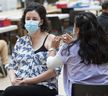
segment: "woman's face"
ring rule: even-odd
[[[78,34],[79,32],[79,27],[76,27],[76,23],[74,23],[73,32],[73,34]]]
[[[74,23],[73,31],[72,34],[73,40],[76,40],[78,38],[79,34],[79,29],[80,28],[76,27],[76,23]]]
[[[25,18],[25,27],[28,32],[30,35],[36,32],[39,32],[40,31],[40,27],[42,24],[41,18],[40,17],[38,13],[34,10],[32,11],[30,11],[26,13]]]
[[[41,21],[41,19],[38,13],[34,10],[32,11],[28,11],[25,16],[25,20],[32,20],[37,21]]]

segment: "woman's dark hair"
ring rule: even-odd
[[[76,16],[75,20],[76,26],[77,27],[79,28],[79,32],[77,42],[78,40],[79,45],[79,49],[78,53],[81,58],[81,63],[90,64],[95,64],[100,65],[106,63],[108,63],[108,38],[106,34],[98,23],[96,16],[92,13],[88,12],[83,12]],[[67,49],[68,49],[68,54],[69,52],[69,48],[75,44],[76,42],[76,40],[73,44],[69,45]]]
[[[40,27],[42,32],[47,31],[48,31],[48,25],[46,17],[46,10],[43,5],[39,4],[41,3],[31,2],[24,11],[21,21],[22,25],[22,28],[25,29],[24,24],[25,26],[25,17],[27,12],[35,10],[39,15],[40,17],[43,21],[43,23]]]

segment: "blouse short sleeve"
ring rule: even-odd
[[[18,39],[14,47],[14,49],[12,53],[12,56],[10,60],[10,63],[5,66],[7,70],[16,70],[18,68],[18,64],[17,64],[15,59],[17,58],[18,51],[20,48],[19,44],[20,46],[20,39]]]

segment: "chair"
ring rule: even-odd
[[[62,8],[61,11],[63,13],[69,13],[71,10],[75,10],[72,8]]]
[[[71,22],[70,19],[70,11],[73,11],[75,9],[71,8],[62,8],[61,11],[63,13],[68,13],[69,14],[69,18],[65,19],[64,23],[65,21],[66,24],[64,25],[66,25],[64,29],[64,33],[68,33],[72,32],[73,28],[73,27],[70,22]]]
[[[69,15],[70,13],[70,25],[74,26],[72,25],[74,25],[74,21],[76,14],[77,16],[80,12],[84,12],[85,11],[80,11],[70,10]]]
[[[68,21],[69,23],[68,28],[67,26],[64,30],[65,33],[71,33],[73,29],[75,16],[79,14],[81,12],[85,12],[83,11],[76,11],[72,8],[65,8],[67,9],[62,9],[62,13],[69,13],[69,20]]]
[[[108,96],[108,85],[91,85],[77,84],[73,84],[72,87],[72,96]]]
[[[7,71],[4,64],[3,65],[0,57],[0,77],[6,77],[7,75]]]
[[[2,77],[6,77],[7,76],[7,72],[2,63],[0,63],[0,72],[2,75]]]
[[[49,29],[50,33],[54,34],[55,35],[62,35],[63,33],[63,28],[61,24],[61,22],[59,18],[60,17],[47,17],[48,21]]]

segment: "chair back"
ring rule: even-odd
[[[70,33],[68,34],[72,33],[72,31],[73,29],[75,16],[81,12],[83,11],[75,11],[74,8],[62,8],[61,11],[63,13],[68,13],[69,14],[69,18],[65,20],[67,21],[65,22],[68,22],[68,26],[65,28],[64,29],[64,33]]]
[[[91,85],[77,84],[73,84],[72,87],[72,96],[108,96],[108,85]]]
[[[70,19],[69,17],[70,21],[70,25],[74,26],[74,22],[75,16],[79,14],[80,12],[84,12],[85,11],[80,11],[70,10],[69,15],[70,13]]]
[[[60,19],[58,18],[60,17],[48,17],[48,21],[49,29],[50,33],[51,33],[55,35],[62,35],[63,33],[63,31]]]
[[[0,60],[0,75],[1,73],[0,77],[5,77],[7,76],[7,71],[1,62],[1,57]],[[3,76],[1,76],[1,75],[2,75]],[[1,95],[0,94],[0,96],[1,96]]]
[[[72,10],[75,10],[72,8],[61,8],[61,12],[64,13],[68,13]]]

